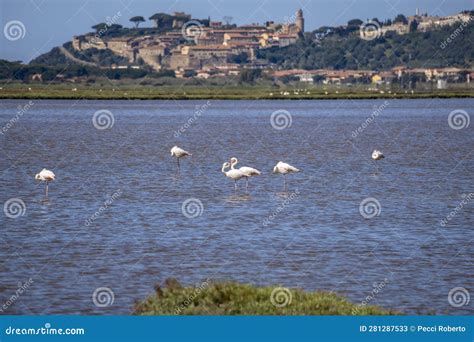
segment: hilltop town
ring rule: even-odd
[[[305,31],[305,19],[303,10],[299,9],[282,23],[270,21],[239,26],[231,22],[233,18],[225,17],[222,22],[208,19],[196,19],[184,12],[152,14],[147,20],[142,15],[129,18],[132,28],[117,24],[124,21],[120,12],[93,27],[94,31],[73,37],[71,41],[35,59],[26,67],[14,62],[1,61],[3,70],[0,74],[0,78],[14,78],[25,82],[59,82],[90,83],[104,77],[109,80],[141,79],[145,77],[153,79],[167,78],[208,80],[218,85],[218,79],[224,79],[227,85],[231,82],[254,84],[256,80],[266,81],[268,86],[277,87],[294,82],[306,85],[361,84],[368,90],[384,85],[411,90],[422,84],[427,84],[429,88],[446,89],[451,84],[470,84],[474,76],[474,51],[471,42],[474,38],[473,11],[465,11],[445,17],[431,16],[416,10],[414,15],[406,16],[401,14],[392,19],[382,21],[376,18],[365,21],[354,19],[343,25],[332,27],[321,27],[311,32]],[[177,85],[175,82],[163,81],[152,83],[156,85],[161,84]]]
[[[154,23],[153,34],[148,34],[145,30],[143,35],[135,36],[125,35],[117,37],[108,37],[105,33],[115,24],[96,25],[97,32],[73,38],[72,45],[75,50],[80,51],[95,48],[100,50],[109,49],[117,55],[125,58],[129,65],[146,65],[157,71],[164,69],[174,70],[178,77],[187,71],[206,70],[213,67],[225,71],[229,61],[233,57],[235,61],[257,65],[255,51],[262,48],[277,47],[281,48],[295,43],[304,34],[304,21],[303,12],[300,8],[286,23],[267,22],[263,25],[255,24],[240,26],[232,25],[218,21],[192,19],[191,15],[181,12],[176,12],[171,15],[160,13],[150,17]],[[111,67],[121,67],[115,65]]]
[[[74,37],[72,41],[72,48],[78,52],[94,48],[100,50],[110,49],[114,54],[124,58],[123,65],[112,64],[111,68],[139,68],[145,65],[156,71],[166,69],[173,70],[178,78],[189,75],[205,78],[212,76],[223,76],[227,74],[237,74],[243,65],[252,68],[273,67],[269,61],[258,58],[258,50],[273,48],[283,48],[293,44],[303,37],[305,32],[303,11],[300,9],[284,23],[266,22],[262,25],[254,24],[238,26],[218,21],[192,19],[191,15],[183,12],[176,12],[171,15],[158,13],[150,17],[154,24],[153,30],[143,30],[140,36],[135,32],[118,36],[112,33],[120,29],[119,25],[113,23],[113,18],[107,23],[96,25],[96,32]],[[353,31],[353,27],[359,28],[361,38],[371,40],[374,36],[383,36],[391,32],[400,35],[404,35],[414,31],[426,32],[434,29],[452,25],[469,23],[472,19],[471,13],[467,11],[446,17],[431,16],[419,13],[418,8],[415,15],[406,17],[402,15],[382,23],[376,19],[366,23],[356,19],[343,26],[335,28],[326,28],[325,32],[318,31],[315,35],[316,39],[323,39],[334,31],[341,30]],[[146,20],[142,17],[132,17],[131,21],[135,23],[137,32],[139,23]]]

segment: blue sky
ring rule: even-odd
[[[147,18],[154,13],[159,12],[185,11],[197,18],[205,18],[209,16],[214,20],[221,20],[225,16],[233,16],[233,22],[239,24],[262,22],[269,20],[284,22],[293,15],[298,8],[303,8],[305,18],[306,32],[324,25],[336,25],[343,24],[354,18],[364,19],[376,17],[380,19],[393,18],[397,13],[413,14],[416,8],[433,15],[444,15],[453,14],[466,9],[474,9],[474,0],[302,0],[143,0],[0,0],[0,17],[2,32],[0,36],[0,59],[28,61],[58,45],[70,40],[72,36],[90,31],[90,26],[116,16],[119,24],[130,27],[129,17],[136,15],[141,15]],[[25,26],[24,37],[13,41],[7,40],[4,31],[6,24],[14,19],[19,21]],[[143,26],[151,26],[151,22],[147,21]]]

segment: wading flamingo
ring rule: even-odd
[[[174,146],[171,150],[171,156],[176,157],[177,160],[178,170],[180,169],[180,158],[182,158],[188,156],[192,156],[192,154],[176,146]]]
[[[378,150],[374,150],[372,153],[372,159],[377,161],[378,160],[383,159],[384,157],[383,153],[382,152]]]
[[[230,167],[230,163],[229,162],[225,162],[222,166],[221,172],[225,174],[224,175],[229,178],[234,180],[234,189],[236,192],[237,188],[237,181],[245,176],[242,172],[236,169],[232,169],[228,171],[225,170]]]
[[[48,192],[49,182],[54,181],[55,179],[55,174],[51,171],[44,168],[41,172],[35,175],[35,180],[36,180],[47,183],[46,184],[45,191],[46,197],[48,196]]]
[[[300,169],[297,168],[281,161],[279,161],[276,165],[273,170],[273,174],[274,173],[278,174],[279,173],[284,175],[284,189],[287,190],[287,184],[286,175],[290,173],[300,172]]]
[[[245,167],[241,167],[237,170],[243,173],[245,178],[246,178],[246,188],[248,188],[248,179],[251,177],[260,175],[262,173],[258,170],[250,167],[243,166]],[[237,158],[233,157],[230,162],[231,164],[231,169],[234,170],[235,165],[239,162]]]

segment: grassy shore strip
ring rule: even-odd
[[[310,94],[295,94],[291,91],[289,95],[281,95],[279,90],[257,88],[253,89],[248,87],[242,88],[200,88],[148,87],[115,90],[109,89],[83,88],[73,92],[71,88],[53,87],[49,88],[45,87],[33,88],[29,89],[16,88],[5,88],[0,91],[0,99],[52,99],[75,100],[81,99],[100,100],[254,100],[258,99],[269,100],[321,100],[326,99],[330,100],[339,99],[405,99],[440,98],[474,98],[474,92],[467,90],[443,91],[423,91],[412,93],[381,93],[362,91],[351,91],[345,90],[336,92],[332,91],[327,94],[323,92],[310,92]]]
[[[182,287],[175,279],[168,279],[165,283],[165,287],[155,286],[155,293],[143,301],[135,303],[134,314],[139,315],[395,315],[400,313],[393,310],[387,310],[373,306],[353,304],[344,298],[333,293],[325,292],[307,292],[297,289],[287,289],[276,287],[258,287],[233,283],[214,283],[208,279],[197,287]]]

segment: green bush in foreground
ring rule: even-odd
[[[287,289],[279,287],[257,287],[233,283],[212,283],[209,279],[196,287],[182,287],[175,279],[167,279],[164,289],[158,285],[155,287],[156,293],[145,300],[136,304],[134,314],[141,315],[381,315],[400,314],[394,311],[382,309],[374,306],[364,306],[351,303],[344,298],[333,293],[325,292],[307,292],[297,289]]]

